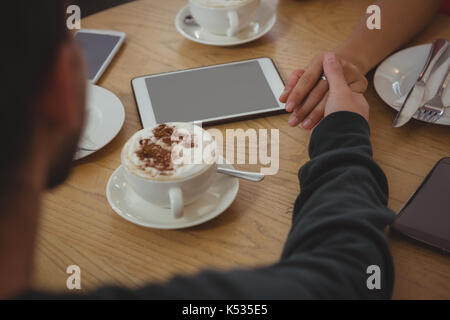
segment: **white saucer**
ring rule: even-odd
[[[208,45],[217,46],[232,46],[247,43],[253,41],[262,37],[272,29],[276,22],[276,9],[266,1],[262,1],[257,18],[250,25],[234,36],[230,37],[213,34],[203,29],[199,25],[191,26],[184,24],[184,18],[190,14],[189,5],[187,5],[180,10],[177,15],[175,21],[175,25],[177,29],[183,36],[192,41]]]
[[[177,229],[186,228],[198,225],[210,220],[216,217],[226,210],[233,202],[238,192],[239,186],[239,182],[237,178],[232,177],[217,173],[215,181],[208,191],[199,199],[190,205],[185,206],[184,213],[184,217],[180,219],[175,219],[172,215],[169,209],[159,207],[145,200],[139,196],[130,188],[125,180],[122,165],[114,171],[108,182],[106,192],[108,202],[116,213],[128,221],[141,226],[160,229]],[[233,168],[230,164],[225,166]]]
[[[394,54],[381,63],[377,69],[374,76],[374,85],[377,92],[383,101],[393,108],[398,111],[406,95],[415,83],[422,69],[429,51],[431,44],[426,44],[405,49]],[[436,94],[441,80],[449,63],[444,63],[428,80],[423,101],[426,102]],[[450,125],[450,108],[446,108],[444,115],[435,124]],[[444,105],[450,106],[450,91],[448,86],[444,93],[443,98]]]
[[[102,148],[106,145],[118,134],[122,127],[125,119],[125,113],[123,104],[116,95],[105,89],[95,85],[89,84],[88,88],[86,110],[86,125],[80,141],[80,145],[90,149],[98,150]],[[88,151],[80,150],[75,155],[74,159],[76,160],[81,159],[97,151]]]

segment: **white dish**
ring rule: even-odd
[[[239,182],[237,178],[232,177],[217,173],[216,179],[206,193],[199,199],[184,208],[184,216],[176,220],[172,215],[169,208],[165,208],[159,207],[147,201],[135,193],[127,183],[124,176],[124,169],[122,164],[111,176],[108,182],[106,192],[108,201],[112,208],[118,215],[132,223],[145,227],[161,229],[177,229],[186,228],[198,225],[208,221],[216,217],[226,210],[232,203],[236,197],[239,189]],[[233,165],[223,165],[232,169]]]
[[[431,44],[426,44],[405,49],[394,54],[381,63],[377,69],[374,76],[374,85],[377,92],[383,101],[393,108],[398,111],[406,95],[415,83],[422,69],[429,51]],[[427,83],[423,103],[427,101],[435,95],[439,87],[440,82],[450,62],[450,58],[448,62],[443,64],[430,78]],[[450,108],[447,108],[443,116],[435,124],[450,125]],[[448,87],[444,93],[443,98],[444,105],[450,106],[450,91]]]
[[[183,22],[186,16],[190,15],[189,5],[187,5],[179,11],[175,19],[175,24],[176,28],[180,33],[182,35],[188,39],[198,43],[215,46],[235,46],[253,41],[262,37],[272,29],[276,22],[276,11],[273,5],[270,4],[266,1],[261,1],[261,5],[256,19],[248,26],[234,36],[230,37],[222,35],[213,34],[203,29],[197,25],[187,25]]]
[[[118,97],[111,92],[105,89],[95,85],[89,84],[88,87],[86,111],[86,125],[82,135],[79,145],[89,149],[95,149],[96,151],[91,151],[79,150],[75,155],[74,159],[77,160],[86,157],[104,147],[118,134],[122,127],[125,119],[125,113],[123,104]]]

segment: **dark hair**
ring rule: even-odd
[[[0,159],[1,193],[8,183],[11,172],[20,161],[26,157],[35,116],[34,101],[40,92],[51,69],[58,49],[68,37],[69,33],[65,25],[65,17],[66,3],[62,0],[31,1],[27,0],[14,0],[2,2],[2,16],[0,20],[0,29],[3,33],[0,55],[0,132],[2,155]]]

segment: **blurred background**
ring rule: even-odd
[[[76,4],[80,6],[81,8],[82,17],[85,17],[105,9],[116,6],[121,4],[131,2],[135,0],[76,0]]]

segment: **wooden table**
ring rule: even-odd
[[[174,18],[178,10],[186,4],[186,0],[141,0],[110,9],[82,20],[82,28],[116,29],[127,33],[126,43],[98,84],[114,92],[122,101],[126,110],[126,121],[119,135],[105,148],[77,164],[71,176],[64,185],[46,195],[44,199],[35,265],[34,284],[39,288],[66,290],[66,268],[73,264],[80,266],[83,290],[91,289],[105,283],[137,286],[150,281],[163,281],[176,274],[191,274],[205,268],[225,269],[263,265],[275,262],[279,257],[290,226],[293,203],[299,191],[296,171],[308,160],[307,147],[310,134],[299,128],[292,128],[287,125],[288,114],[217,126],[221,130],[228,128],[280,128],[280,170],[277,175],[268,177],[261,183],[241,182],[237,198],[228,210],[216,219],[197,227],[179,231],[167,231],[148,229],[131,224],[114,213],[106,201],[105,188],[109,177],[120,164],[119,156],[123,143],[141,127],[130,83],[134,76],[177,70],[264,56],[273,57],[285,80],[292,69],[305,66],[316,53],[334,48],[349,35],[360,16],[373,1],[367,0],[307,0],[303,1],[281,0],[278,9],[278,22],[272,31],[260,40],[237,47],[226,48],[201,45],[185,39],[174,28]],[[392,129],[394,113],[377,95],[372,84],[365,95],[371,106],[371,127],[375,158],[387,174],[390,185],[390,208],[397,211],[439,159],[450,154],[450,128],[413,121],[401,129]],[[419,246],[396,236],[389,235],[396,272],[394,299],[420,298],[450,299],[450,257]],[[450,38],[450,17],[438,16],[430,26],[410,44],[428,43],[436,37]]]

